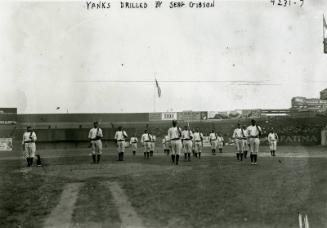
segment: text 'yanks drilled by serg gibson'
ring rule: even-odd
[[[116,2],[102,1],[87,1],[86,4],[86,9],[89,10],[101,10],[118,8],[121,9],[137,9],[158,8],[167,8],[171,9],[182,8],[211,8],[215,7],[215,1],[213,0],[211,1],[172,1],[168,2],[162,1],[154,1],[148,2],[144,1],[144,2],[139,1],[135,2],[125,1]]]

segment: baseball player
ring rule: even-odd
[[[257,164],[257,155],[259,151],[260,139],[260,137],[262,133],[261,127],[257,125],[255,120],[253,118],[251,121],[251,125],[247,127],[247,132],[249,140],[251,152],[250,157],[252,166]]]
[[[178,128],[177,122],[178,121],[174,120],[172,122],[172,127],[168,129],[168,134],[171,145],[172,155],[171,154],[172,163],[178,165],[180,153],[181,153],[182,145],[181,139],[182,133],[182,132],[179,126]]]
[[[132,148],[133,157],[134,156],[135,156],[137,149],[138,137],[137,139],[136,134],[134,134],[134,136],[130,138],[130,144]]]
[[[209,135],[210,145],[211,143],[212,154],[214,155],[216,154],[216,150],[218,142],[217,140],[218,136],[215,132],[214,129],[213,129]]]
[[[277,147],[278,136],[276,132],[275,132],[273,128],[272,128],[269,134],[268,135],[268,139],[270,150],[271,156],[275,156],[275,154]]]
[[[169,156],[170,150],[170,145],[169,136],[167,135],[165,136],[164,137],[162,141],[164,152],[165,154],[166,152],[167,156]]]
[[[217,137],[217,141],[219,152],[219,153],[223,153],[224,138],[223,138],[222,134],[219,133]]]
[[[190,130],[188,126],[184,126],[184,130],[182,132],[182,140],[184,151],[184,160],[191,161],[192,144],[193,134],[191,130]]]
[[[194,138],[192,141],[192,154],[194,158],[195,155],[195,147]],[[193,134],[195,131],[194,127],[192,130]]]
[[[243,130],[240,125],[240,123],[238,123],[237,126],[238,127],[234,130],[232,138],[234,139],[236,146],[236,154],[237,160],[243,161],[243,140],[245,139],[245,135]]]
[[[243,129],[243,133],[245,137],[243,140],[243,149],[244,159],[248,158],[247,157],[249,145],[249,141],[248,136],[246,129],[246,128],[243,124],[242,131]]]
[[[147,132],[149,131],[145,130],[141,137],[141,142],[144,148],[144,157],[145,159],[149,159],[150,155],[151,141],[151,135]]]
[[[22,144],[25,157],[27,162],[27,166],[30,167],[33,165],[33,160],[35,156],[36,150],[36,145],[35,143],[37,139],[37,137],[35,133],[32,129],[31,126],[28,126],[26,132],[23,133],[23,137]],[[38,166],[41,166],[41,160],[39,160],[39,164],[37,163]],[[40,159],[40,157],[37,158]]]
[[[88,137],[90,141],[91,152],[93,163],[99,163],[102,152],[102,142],[101,140],[103,137],[102,129],[97,125],[99,125],[98,122],[95,122],[93,123],[94,127],[90,129]]]
[[[119,161],[124,161],[125,142],[125,140],[128,136],[126,132],[126,130],[125,132],[121,126],[119,126],[118,129],[115,134],[115,137],[114,137],[117,143],[118,160]]]
[[[150,156],[152,157],[155,150],[156,136],[152,134],[151,135],[151,142],[150,147],[151,145],[150,150]]]
[[[203,145],[203,134],[198,130],[200,129],[196,128],[194,134],[193,132],[193,137],[195,152],[195,157],[201,158],[201,153]]]

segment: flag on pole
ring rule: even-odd
[[[161,89],[157,80],[156,78],[155,81],[155,82],[158,94],[158,97],[161,97]]]

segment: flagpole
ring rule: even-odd
[[[323,42],[325,38],[325,18],[323,13],[323,24],[322,22],[323,26]]]
[[[156,112],[156,94],[157,90],[156,79],[156,71],[154,74],[154,87],[153,102],[153,112]]]
[[[325,25],[326,21],[325,20],[324,13],[323,15],[323,53],[325,53],[325,44],[326,46],[325,41]]]
[[[156,86],[154,86],[153,100],[153,112],[156,112],[156,106],[155,108],[156,105],[156,101],[155,103],[156,97]]]

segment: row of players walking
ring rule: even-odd
[[[169,128],[168,133],[163,139],[162,143],[164,151],[168,156],[171,150],[171,162],[178,165],[182,151],[184,152],[184,161],[191,161],[191,155],[199,159],[201,158],[204,138],[203,133],[200,132],[198,128],[192,131],[189,126],[184,126],[183,130],[179,127],[176,120],[172,120],[172,128]],[[237,124],[237,127],[234,131],[232,137],[236,146],[236,156],[237,160],[242,161],[247,158],[248,150],[250,151],[250,158],[252,166],[257,164],[260,140],[262,133],[261,127],[257,125],[255,120],[251,120],[251,125],[247,127]],[[90,131],[89,138],[91,143],[93,162],[98,164],[102,151],[102,144],[100,139],[103,137],[102,130],[98,127],[98,123],[95,121],[94,126]],[[152,157],[155,150],[156,136],[145,130],[141,137],[141,143],[143,146],[145,159]],[[126,131],[119,127],[115,134],[115,139],[117,143],[118,157],[118,161],[124,161],[125,141],[128,137]],[[209,135],[209,141],[211,145],[212,154],[215,155],[217,146],[221,154],[223,151],[224,139],[219,133],[218,135],[213,129]],[[275,155],[278,137],[272,128],[271,131],[268,135],[268,140],[270,147],[270,152],[273,157]],[[138,139],[134,133],[134,136],[130,138],[130,144],[132,149],[133,155],[135,155],[138,147]]]
[[[191,161],[192,153],[194,157],[200,159],[202,151],[204,138],[203,133],[200,132],[198,128],[192,131],[189,126],[184,126],[183,131],[178,125],[176,120],[172,120],[172,127],[168,129],[168,134],[163,138],[162,143],[164,152],[169,155],[171,151],[171,159],[172,163],[178,165],[182,151],[184,152],[184,161]],[[242,161],[247,158],[248,150],[250,151],[250,156],[251,164],[256,165],[257,163],[261,134],[262,136],[262,131],[261,127],[257,125],[255,120],[251,120],[251,125],[247,127],[238,124],[232,135],[233,140],[236,146],[236,156],[237,160]],[[40,153],[36,152],[36,148],[35,143],[37,139],[36,134],[29,125],[23,136],[23,148],[28,166],[32,166],[34,157],[36,157],[38,166],[41,166],[41,158]],[[94,127],[90,129],[88,137],[90,141],[91,154],[93,163],[99,163],[101,158],[102,150],[102,142],[103,134],[102,130],[99,126],[98,122],[94,122]],[[155,150],[156,136],[145,130],[141,137],[141,143],[144,149],[144,158],[149,159],[152,157]],[[116,140],[118,156],[118,161],[123,161],[126,144],[125,142],[128,136],[125,130],[121,127],[119,127],[115,134],[114,139]],[[213,129],[209,135],[209,140],[211,147],[212,154],[215,155],[217,147],[220,153],[223,153],[224,138],[219,133],[218,135]],[[278,137],[276,131],[275,133],[272,128],[268,136],[271,156],[275,156]],[[130,138],[130,145],[132,149],[133,155],[135,155],[138,147],[138,139],[134,133],[134,136]]]

